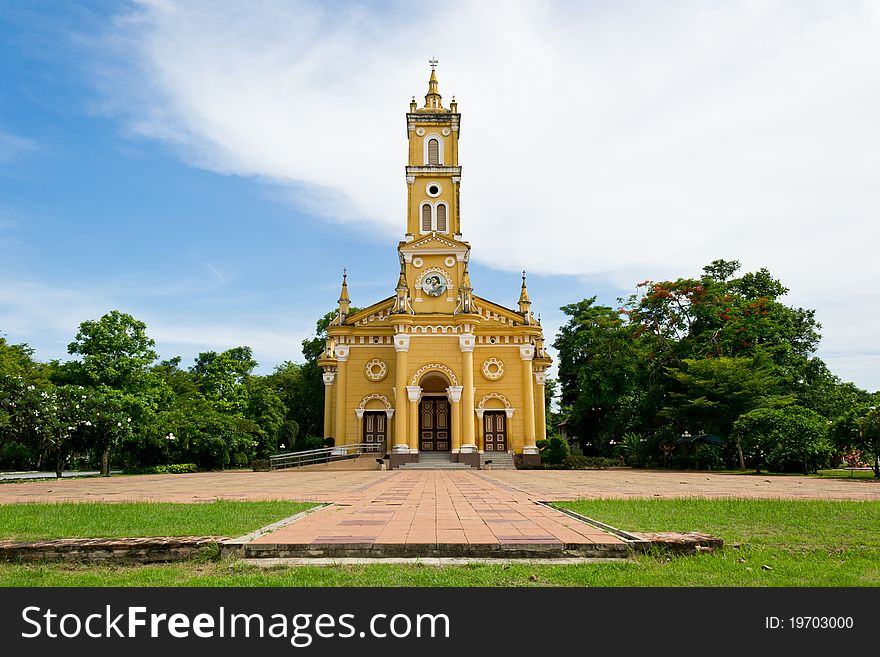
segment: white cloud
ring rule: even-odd
[[[36,150],[41,147],[39,143],[31,139],[0,131],[0,163],[10,162],[22,154]]]
[[[211,318],[183,317],[169,320],[167,311],[154,312],[148,300],[154,296],[172,293],[173,285],[162,286],[156,291],[132,285],[98,291],[91,285],[88,292],[74,287],[54,286],[39,282],[4,277],[4,283],[0,288],[0,333],[13,343],[28,342],[36,349],[41,360],[68,359],[67,346],[74,338],[81,322],[97,318],[115,308],[128,313],[147,324],[147,334],[156,341],[156,350],[163,360],[179,354],[183,357],[183,365],[188,366],[199,352],[211,350],[221,351],[238,346],[250,346],[262,372],[269,372],[275,364],[288,360],[301,359],[301,342],[312,334],[313,322],[297,323],[286,317],[259,317],[273,329],[245,322],[218,323]]]
[[[115,23],[102,71],[107,108],[139,134],[169,142],[189,163],[219,172],[254,177],[294,189],[302,207],[332,221],[366,223],[396,238],[402,231],[404,211],[405,112],[410,94],[425,94],[428,55],[438,54],[440,86],[446,100],[455,92],[462,111],[463,227],[478,259],[493,267],[582,276],[604,274],[628,289],[638,280],[699,273],[700,266],[717,257],[740,258],[746,268],[767,266],[793,290],[790,301],[818,309],[831,364],[875,351],[880,315],[880,294],[873,282],[880,227],[880,129],[876,126],[880,110],[880,6],[873,2],[482,3],[453,1],[436,5],[387,5],[384,15],[363,6],[264,0],[260,3],[155,1],[142,3]],[[862,385],[880,386],[880,374],[845,366]]]

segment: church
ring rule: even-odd
[[[407,211],[405,236],[398,246],[400,273],[393,295],[353,313],[344,273],[337,315],[328,328],[326,347],[318,362],[324,373],[324,436],[339,445],[363,443],[376,452],[389,455],[390,468],[418,461],[421,454],[479,467],[482,458],[509,452],[518,464],[540,463],[536,441],[546,437],[545,376],[552,361],[545,350],[541,323],[534,318],[524,276],[516,310],[478,296],[473,290],[469,274],[471,246],[464,238],[460,217],[461,173],[458,152],[461,118],[454,96],[445,108],[439,90],[434,59],[423,107],[413,97],[407,113],[408,157],[406,169]]]

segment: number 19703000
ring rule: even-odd
[[[852,617],[835,617],[813,616],[794,616],[789,618],[790,626],[793,629],[851,629],[854,623]]]

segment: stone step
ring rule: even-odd
[[[416,469],[445,469],[454,470],[471,469],[470,465],[462,463],[442,462],[426,462],[422,461],[417,463],[407,463],[399,465],[399,469],[415,470]]]
[[[515,469],[513,457],[509,452],[485,452],[480,455],[481,468],[488,469],[506,469],[511,470]],[[491,460],[493,462],[487,465],[487,461]]]

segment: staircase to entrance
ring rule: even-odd
[[[423,451],[419,453],[419,461],[415,463],[407,463],[399,465],[399,469],[404,470],[428,469],[435,470],[471,470],[471,465],[451,461],[451,453],[444,451]]]
[[[514,470],[515,466],[512,454],[508,452],[484,452],[480,454],[480,465],[481,469],[506,470]]]

